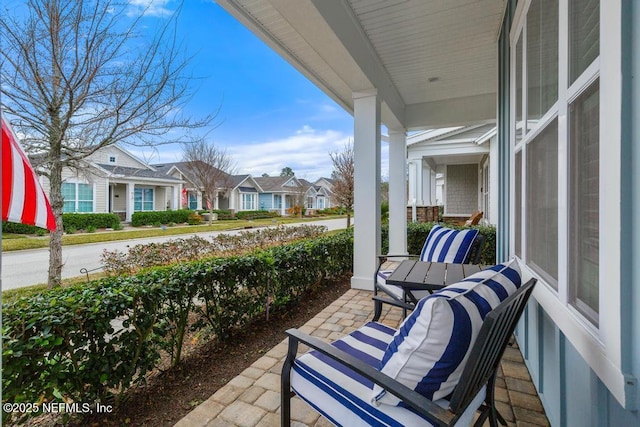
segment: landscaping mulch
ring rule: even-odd
[[[124,402],[110,414],[102,414],[72,421],[71,426],[172,426],[178,421],[285,338],[284,331],[289,328],[301,326],[327,306],[346,292],[350,287],[349,277],[339,281],[322,285],[304,295],[297,305],[278,312],[272,312],[268,321],[262,318],[236,335],[227,343],[198,343],[198,336],[189,337],[191,346],[189,353],[178,367],[153,375],[144,387],[138,387],[128,392]]]

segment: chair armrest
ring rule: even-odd
[[[285,332],[289,337],[289,344],[290,350],[293,345],[296,349],[299,341],[314,349],[337,361],[375,383],[381,386],[386,390],[399,398],[421,415],[425,416],[438,425],[445,426],[452,425],[457,419],[456,415],[449,410],[441,407],[425,397],[395,380],[391,378],[351,355],[317,338],[304,333],[296,329],[290,329]]]
[[[420,255],[410,254],[387,254],[385,255],[377,255],[378,259],[387,258],[397,258],[401,257],[408,258],[418,258],[419,256]]]

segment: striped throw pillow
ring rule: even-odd
[[[469,353],[486,315],[517,289],[522,284],[517,261],[513,260],[478,272],[457,283],[448,286],[428,297],[421,299],[412,313],[402,323],[387,348],[380,364],[380,371],[432,400],[437,400],[447,396],[452,392],[459,380]],[[400,400],[377,385],[373,389],[373,402],[397,405]]]
[[[460,230],[455,230],[435,224],[430,231],[420,255],[420,260],[425,261],[455,263],[463,263],[467,262],[470,254],[472,245],[479,231],[474,229]]]

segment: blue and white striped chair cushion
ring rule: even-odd
[[[403,406],[379,405],[372,402],[371,396],[373,383],[343,365],[316,351],[312,351],[297,358],[292,369],[291,380],[292,388],[298,396],[308,403],[335,425],[342,426],[432,426],[430,422]],[[396,330],[375,322],[370,322],[363,327],[332,344],[338,348],[354,356],[372,366],[377,367],[394,335]],[[484,400],[485,388],[474,399],[456,425],[463,426],[471,425],[475,412]],[[434,403],[448,408],[448,401],[443,399]]]
[[[470,350],[477,336],[486,314],[494,308],[521,285],[521,279],[517,261],[513,260],[478,272],[455,284],[450,285],[428,297],[421,299],[412,313],[404,321],[394,336],[383,357],[379,368],[382,372],[432,400],[437,400],[449,395],[459,380]],[[399,400],[379,386],[375,386],[372,395],[375,401],[397,406]]]
[[[455,263],[464,263],[468,261],[472,245],[479,231],[474,229],[460,230],[455,230],[435,224],[430,231],[420,255],[420,260],[425,261]]]
[[[422,249],[420,256],[421,261],[443,262],[454,263],[463,263],[467,262],[471,249],[473,243],[479,232],[473,229],[465,230],[455,230],[438,225],[434,225],[429,234]],[[386,280],[394,270],[379,270],[376,277],[378,288],[382,290],[390,296],[400,301],[404,301],[404,293],[401,287],[394,285],[387,285]],[[412,291],[413,295],[419,299],[430,295],[430,291]]]

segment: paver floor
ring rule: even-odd
[[[284,340],[179,421],[177,427],[196,427],[239,426],[243,427],[280,426],[280,374],[288,343]],[[518,347],[508,347],[502,361],[496,386],[496,406],[509,425],[519,427],[550,426]],[[331,342],[357,329],[371,319],[373,307],[372,292],[351,289],[304,325],[299,326],[301,331]],[[296,397],[292,401],[292,425],[299,427],[321,427],[333,425],[309,406]],[[387,305],[380,321],[394,328],[398,326],[402,318],[401,310]],[[298,351],[307,351],[304,345]]]

